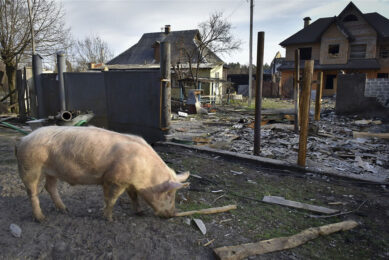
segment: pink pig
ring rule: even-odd
[[[81,184],[95,184],[103,186],[105,204],[104,215],[108,220],[112,222],[112,210],[115,203],[121,194],[126,191],[134,205],[135,211],[139,212],[138,194],[154,209],[156,215],[164,217],[175,216],[175,194],[178,189],[188,186],[190,183],[184,183],[189,176],[189,172],[176,175],[175,171],[168,167],[153,149],[140,137],[122,134],[94,127],[71,127],[51,126],[40,128],[22,138],[15,150],[18,162],[19,174],[25,186],[32,205],[34,217],[39,221],[43,221],[45,217],[41,210],[38,195],[38,184],[41,176],[46,178],[45,187],[58,209],[66,212],[66,208],[59,195],[56,184],[58,179],[65,181],[72,185]]]

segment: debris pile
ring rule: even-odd
[[[389,177],[389,141],[385,138],[387,134],[377,133],[382,132],[389,133],[389,124],[379,119],[360,119],[356,116],[354,117],[336,116],[332,109],[327,109],[322,112],[321,120],[317,123],[310,119],[311,125],[308,139],[307,160],[307,165],[323,171],[334,171],[340,174],[358,174],[379,175]],[[171,139],[175,142],[198,145],[205,145],[212,148],[247,154],[253,154],[254,126],[254,118],[253,111],[228,107],[218,108],[217,113],[200,116],[196,115],[172,121],[173,127]],[[296,164],[298,151],[299,137],[293,130],[293,110],[275,109],[273,110],[264,110],[261,125],[261,156]]]

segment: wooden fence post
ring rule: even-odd
[[[297,134],[299,132],[300,118],[299,100],[300,92],[299,84],[300,66],[300,53],[299,49],[296,49],[295,52],[295,63],[294,82],[294,93],[295,111],[294,126],[294,130]]]
[[[306,154],[307,142],[309,122],[309,112],[310,96],[312,80],[314,64],[314,60],[306,60],[305,63],[303,75],[303,87],[301,95],[301,123],[299,143],[298,161],[298,165],[305,167],[306,161]]]
[[[316,93],[315,108],[315,112],[314,119],[315,121],[319,121],[320,119],[321,101],[322,96],[323,80],[323,72],[319,72],[318,77],[318,85]]]
[[[256,80],[256,85],[255,108],[255,115],[254,138],[254,155],[260,155],[260,143],[261,121],[261,113],[262,99],[263,77],[263,70],[264,48],[264,31],[258,32],[257,51],[257,57]]]

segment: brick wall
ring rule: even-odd
[[[365,91],[364,95],[366,96],[364,97],[376,97],[377,100],[384,106],[389,108],[389,78],[376,78],[374,79],[366,79]]]

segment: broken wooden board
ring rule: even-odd
[[[309,210],[315,212],[326,214],[333,214],[339,212],[339,210],[336,210],[320,206],[317,206],[299,202],[288,200],[282,197],[276,196],[264,196],[263,200],[262,201],[264,202],[281,205],[295,208]]]
[[[255,121],[251,122],[251,123],[246,126],[253,129],[254,129],[255,125]],[[262,126],[266,125],[269,121],[270,120],[262,120],[261,122],[261,126]]]
[[[211,142],[212,140],[212,138],[205,137],[199,136],[195,136],[197,137],[193,137],[192,140],[194,142],[197,144],[207,144]]]
[[[353,138],[375,138],[373,137],[384,139],[389,139],[389,133],[377,133],[363,132],[359,132],[353,131]]]
[[[328,235],[340,231],[346,231],[358,226],[357,222],[350,220],[332,224],[311,228],[304,230],[298,234],[287,237],[283,237],[266,240],[255,243],[250,243],[233,246],[227,246],[214,249],[215,254],[222,260],[234,260],[246,258],[250,256],[257,255],[293,248],[301,245],[322,235]]]
[[[210,208],[206,209],[197,210],[182,212],[178,212],[174,215],[177,217],[186,216],[196,214],[211,214],[225,212],[227,211],[236,209],[238,207],[235,205],[226,205],[228,206]]]

